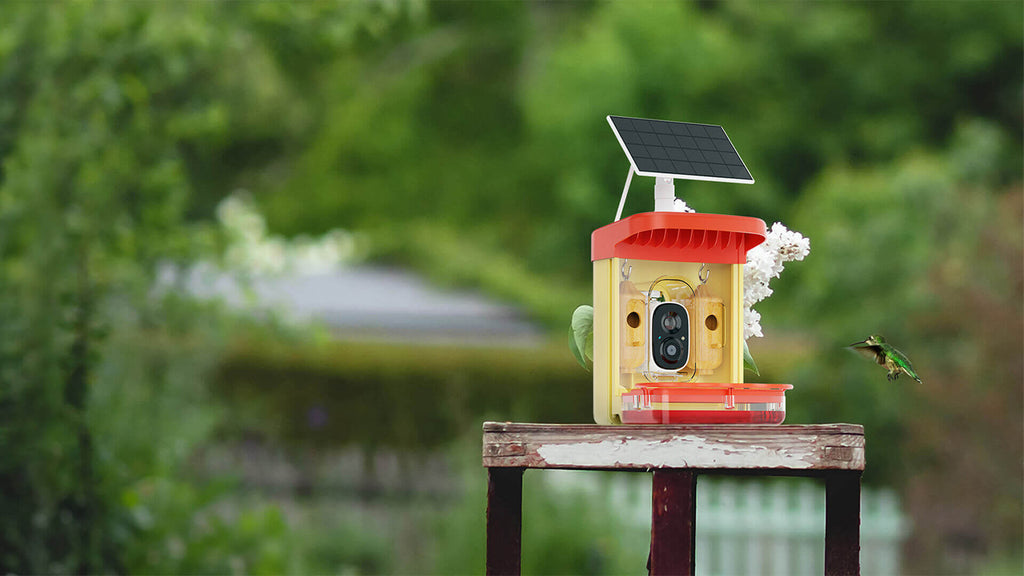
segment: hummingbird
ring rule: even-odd
[[[922,382],[914,370],[906,355],[886,342],[883,336],[877,334],[869,336],[866,340],[852,344],[849,347],[888,369],[887,379],[891,381],[897,379],[900,373],[904,373],[918,382]]]

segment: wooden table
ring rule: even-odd
[[[693,574],[695,565],[696,485],[697,474],[812,476],[825,478],[825,575],[859,573],[860,478],[865,465],[864,431],[861,425],[845,424],[798,425],[634,425],[613,426],[484,422],[483,428],[483,465],[488,468],[488,488],[486,574],[520,574],[522,477],[526,468],[653,471],[652,523],[649,568],[651,574]]]

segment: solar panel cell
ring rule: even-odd
[[[641,139],[643,144],[651,146],[660,146],[660,140],[657,135],[653,133],[649,133],[645,132],[640,134]]]
[[[705,131],[709,137],[716,138],[727,139],[724,129],[720,126],[714,125],[705,125],[704,127]]]
[[[689,136],[682,136],[677,138],[677,142],[678,141],[682,147],[689,148],[696,148],[697,146],[695,139]]]
[[[730,170],[734,178],[741,179],[751,179],[749,172],[742,166],[730,166]]]
[[[692,165],[686,161],[676,161],[672,163],[677,173],[692,173],[693,169]]]
[[[679,136],[689,136],[690,134],[686,124],[677,122],[671,122],[670,125],[673,133]]]
[[[655,165],[653,160],[648,158],[636,158],[635,160],[637,169],[642,172],[656,172],[657,168]]]
[[[702,155],[699,150],[693,149],[685,149],[684,151],[686,156],[689,161],[694,162],[702,162],[704,159]]]
[[[633,119],[633,129],[638,131],[645,132],[653,132],[650,121],[642,119]]]

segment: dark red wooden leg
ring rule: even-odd
[[[522,499],[522,478],[524,469],[489,467],[488,472],[488,495],[486,535],[486,575],[520,575]]]
[[[656,576],[668,574],[693,575],[695,568],[696,487],[697,473],[687,470],[654,470],[653,477],[651,548],[649,564],[650,574]]]
[[[825,542],[825,576],[842,575],[859,575],[860,571],[859,557],[860,545],[859,533],[860,521],[860,489],[861,471],[837,471],[826,474],[826,496],[825,509],[826,519]]]

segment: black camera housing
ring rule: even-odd
[[[675,372],[683,368],[689,360],[690,339],[689,316],[685,307],[675,302],[660,302],[652,309],[651,318],[651,358],[656,366],[663,370]]]

